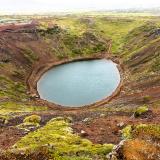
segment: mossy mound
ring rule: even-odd
[[[27,117],[22,121],[25,123],[40,123],[41,119],[41,117],[37,115],[32,115]]]
[[[50,120],[45,126],[37,130],[38,131],[31,132],[16,143],[13,147],[20,151],[34,150],[42,146],[44,146],[48,148],[51,159],[57,160],[61,160],[61,159],[65,160],[72,159],[76,160],[85,159],[95,159],[97,156],[99,159],[104,159],[107,154],[111,151],[114,145],[112,144],[103,144],[105,145],[98,144],[94,144],[88,140],[87,139],[83,139],[77,135],[72,133],[72,129],[70,125],[66,119],[62,118],[55,118],[51,120]]]
[[[150,138],[152,139],[152,138],[156,139],[154,138],[160,139],[160,125],[156,124],[148,124],[150,125],[144,124],[139,124],[141,125],[137,125],[135,130],[133,132],[134,137],[138,137],[138,136]]]
[[[127,140],[124,144],[123,149],[123,159],[130,160],[157,160],[159,159],[160,149],[159,143],[160,135],[160,125],[152,124],[149,125],[145,124],[139,124],[141,125],[133,126],[132,125],[132,130],[130,130],[130,127],[125,128],[125,132],[127,129],[127,135],[128,135],[133,138]]]
[[[127,139],[137,138],[142,137],[143,139],[146,135],[147,138],[151,137],[149,138],[155,138],[159,139],[160,137],[160,125],[156,124],[140,124],[138,125],[128,125],[122,129],[122,138]]]
[[[152,144],[152,142],[146,141],[138,139],[134,139],[132,140],[126,141],[123,148],[123,159],[128,160],[157,160],[159,159],[160,149],[158,146]]]
[[[24,117],[23,123],[20,124],[16,127],[19,129],[23,130],[27,132],[37,129],[40,125],[41,117],[37,115],[33,115],[29,116],[25,118]]]

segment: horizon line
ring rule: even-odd
[[[121,9],[119,8],[115,9],[111,9],[93,10],[95,9],[91,10],[86,10],[84,9],[80,10],[64,11],[15,11],[17,12],[13,11],[14,12],[10,11],[12,12],[4,11],[0,11],[0,15],[20,15],[18,14],[23,15],[45,15],[49,14],[47,15],[52,14],[70,14],[74,13],[72,14],[79,13],[84,13],[99,12],[125,12],[123,13],[127,12],[134,13],[132,12],[139,13],[137,12],[141,13],[140,12],[142,13],[146,11],[147,13],[147,11],[158,10],[160,11],[160,7],[146,8],[140,8],[136,7],[138,8],[127,8]]]

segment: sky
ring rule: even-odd
[[[151,8],[160,7],[160,0],[0,0],[0,12],[10,13],[29,12],[35,13],[44,12],[68,12],[75,11],[73,12],[80,11],[87,11],[104,10],[119,9],[138,8]]]

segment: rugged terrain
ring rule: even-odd
[[[1,24],[0,29],[0,153],[0,159],[5,160],[42,160],[40,159],[71,160],[110,159],[114,160],[118,159],[133,160],[160,160],[160,30],[159,17],[149,16],[115,16],[74,15],[69,15],[67,16],[41,17],[30,17],[33,21],[26,24],[7,25]],[[97,106],[75,109],[59,107],[42,101],[35,93],[38,76],[51,65],[83,58],[106,58],[108,57],[119,63],[121,68],[122,86],[118,94],[109,101],[106,101]]]

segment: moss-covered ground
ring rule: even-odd
[[[85,156],[85,159],[94,159],[92,158],[97,157],[100,159],[104,159],[107,154],[112,150],[113,146],[112,144],[104,144],[102,145],[98,144],[94,144],[88,140],[84,139],[73,133],[72,129],[66,118],[66,119],[59,117],[60,118],[55,118],[51,120],[43,127],[35,131],[30,133],[19,141],[12,147],[20,150],[35,149],[42,146],[48,146],[50,149],[50,155],[53,159],[57,160],[62,159],[73,159],[83,159]]]

